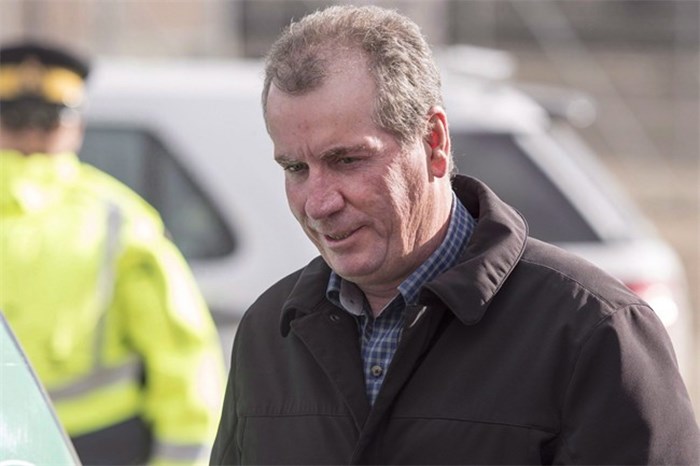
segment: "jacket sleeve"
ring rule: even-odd
[[[600,322],[587,337],[579,353],[566,395],[562,412],[561,438],[553,459],[554,464],[655,464],[700,465],[700,436],[689,397],[678,370],[671,343],[662,325],[652,310],[642,306],[632,306],[617,311]]]
[[[242,463],[240,456],[236,440],[238,424],[236,409],[236,396],[235,392],[236,372],[237,367],[236,360],[240,338],[236,336],[232,351],[230,369],[228,380],[225,392],[222,411],[218,428],[212,451],[210,462],[211,465],[237,465]],[[245,315],[239,325],[239,331],[245,324]]]
[[[174,244],[162,235],[155,234],[151,237],[131,242],[120,261],[118,270],[117,301],[124,316],[124,333],[144,362],[145,378],[143,401],[143,417],[151,425],[154,438],[151,464],[206,464],[220,412],[224,367],[218,335],[208,310],[186,263]]]

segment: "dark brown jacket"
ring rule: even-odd
[[[419,306],[409,308],[402,339],[375,404],[371,409],[366,398],[355,318],[324,299],[330,269],[320,258],[273,286],[259,298],[242,319],[234,346],[224,408],[212,458],[215,464],[700,464],[700,437],[687,392],[679,375],[670,340],[654,311],[617,281],[591,265],[559,249],[528,237],[525,221],[481,183],[459,176],[453,185],[458,196],[479,223],[459,264],[423,287]],[[417,316],[422,305],[428,310]]]

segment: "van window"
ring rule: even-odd
[[[158,210],[172,239],[187,259],[212,258],[229,254],[234,248],[233,237],[215,206],[204,194],[157,135],[142,128],[131,128],[122,126],[88,125],[84,142],[79,155],[82,160],[110,174],[130,187]]]
[[[530,236],[549,242],[597,242],[602,240],[566,197],[530,159],[510,134],[487,133],[453,132],[451,138],[456,167],[459,173],[475,177],[486,183],[501,198],[519,211],[527,219]]]

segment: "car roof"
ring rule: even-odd
[[[262,62],[258,60],[166,59],[157,59],[153,60],[121,58],[101,58],[96,61],[94,70],[90,77],[89,90],[94,95],[128,93],[130,94],[152,92],[159,94],[181,95],[185,92],[200,97],[210,95],[223,95],[245,93],[259,93],[262,89]]]
[[[88,88],[93,97],[128,95],[159,95],[177,99],[189,98],[196,99],[216,97],[222,99],[244,95],[248,97],[253,96],[259,100],[263,85],[263,62],[259,60],[234,59],[230,60],[216,59],[172,59],[152,60],[122,59],[98,59]],[[448,106],[450,123],[483,131],[516,133],[540,130],[548,123],[547,112],[525,93],[501,80],[493,80],[488,77],[467,75],[456,72],[446,65],[442,72],[443,90],[446,102],[459,101],[459,106]]]
[[[525,94],[506,82],[454,75],[447,72],[443,74],[443,88],[450,125],[457,125],[464,129],[488,132],[517,134],[530,133],[544,130],[550,122],[546,111]],[[450,103],[460,102],[458,106]]]

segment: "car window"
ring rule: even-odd
[[[453,131],[451,137],[457,172],[479,178],[495,191],[498,196],[521,212],[528,222],[531,236],[550,242],[581,242],[600,241],[600,239],[576,209],[562,193],[532,161],[523,151],[511,134],[502,133],[477,133]]]
[[[167,146],[153,133],[141,128],[133,128],[118,126],[87,126],[85,141],[79,154],[81,159],[109,173],[133,189],[158,210],[171,237],[187,259],[212,258],[229,254],[234,249],[234,239],[218,211],[177,161]]]
[[[0,464],[22,466],[55,464],[80,465],[72,445],[56,417],[51,404],[35,374],[3,316],[0,311],[0,388]]]

